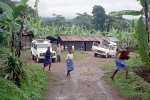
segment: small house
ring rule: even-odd
[[[23,34],[21,38],[21,45],[27,47],[25,48],[30,48],[31,47],[31,43],[34,37],[33,33],[25,33],[27,34]]]
[[[74,36],[62,35],[64,36],[59,36],[58,38],[58,42],[62,45],[63,45],[65,50],[73,48],[71,47],[74,46],[74,49],[77,50],[81,50],[81,49],[85,51],[90,51],[92,47],[93,42],[97,42],[102,43],[103,41],[103,39],[98,36]]]

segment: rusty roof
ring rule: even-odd
[[[60,37],[62,41],[101,41],[105,38],[101,38],[100,36],[69,36],[65,35],[63,36],[58,36]]]

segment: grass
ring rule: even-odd
[[[137,54],[133,53],[131,53],[131,57],[127,62],[127,63],[129,66],[129,77],[132,79],[126,80],[125,77],[125,72],[124,70],[118,71],[118,72],[115,77],[115,81],[113,82],[110,78],[110,77],[113,73],[113,72],[115,69],[115,63],[116,62],[112,61],[105,63],[101,66],[104,71],[109,71],[105,75],[106,82],[107,82],[113,86],[118,90],[121,95],[128,99],[133,100],[150,100],[150,84],[148,83],[142,78],[136,75],[133,71],[134,68],[141,65],[140,58],[138,58]]]
[[[89,53],[84,51],[74,51],[74,60],[81,59],[89,56]],[[25,58],[32,56],[31,55],[31,53],[29,49],[28,48],[25,52],[25,50],[21,52],[21,55]],[[61,61],[65,61],[66,57],[68,53],[68,51],[63,51],[61,54]]]
[[[33,64],[27,64],[27,66],[24,66],[24,67],[26,74],[25,78],[22,80],[21,85],[22,86],[18,87],[12,82],[7,80],[5,80],[0,77],[0,98],[3,100],[22,100],[20,99],[27,100],[40,100],[44,98],[44,94],[47,88],[48,74],[47,72],[46,72],[41,68],[37,65]]]
[[[84,58],[89,56],[89,53],[88,53],[84,51],[74,51],[74,58],[73,59],[75,60]],[[68,53],[68,51],[64,51],[61,55],[61,60],[64,61],[65,61],[66,57]]]
[[[0,76],[0,100],[22,100],[20,99],[27,100],[40,100],[44,99],[45,93],[48,87],[48,82],[50,78],[48,74],[48,72],[44,71],[38,64],[34,63],[28,63],[24,64],[23,68],[25,71],[26,75],[23,80],[22,78],[21,85],[22,86],[18,87],[11,81],[5,80]],[[30,50],[25,50],[27,51],[22,51],[21,54],[22,60],[23,60],[30,57]]]

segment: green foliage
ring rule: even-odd
[[[27,66],[25,66],[25,71],[28,73],[24,80],[22,81],[21,90],[24,91],[24,97],[25,95],[26,99],[33,100],[40,100],[44,98],[43,96],[45,95],[44,93],[48,87],[47,85],[48,79],[48,73],[44,71],[41,67],[41,66],[34,64],[30,63],[32,64],[27,64]]]
[[[13,9],[13,13],[14,19],[15,19],[22,14],[24,14],[22,13],[27,11],[27,6],[19,5],[17,7],[16,5]]]
[[[21,0],[20,3],[22,5],[26,5],[29,0]]]
[[[120,16],[127,15],[131,15],[135,16],[142,15],[142,12],[140,11],[128,10],[122,10],[124,11],[112,12],[108,15],[111,16]]]
[[[94,19],[94,21],[93,21],[95,25],[95,29],[98,30],[104,31],[104,24],[106,17],[105,10],[102,6],[96,5],[94,5],[92,12]]]
[[[23,95],[23,91],[20,90],[20,88],[18,88],[15,84],[8,80],[2,79],[0,76],[0,96],[1,100],[14,100],[12,99],[17,100],[25,99],[25,97]]]
[[[89,56],[89,53],[81,51],[74,51],[74,60],[85,58]],[[63,53],[61,55],[61,60],[64,61],[66,60],[66,57],[68,53],[68,51],[63,51]]]
[[[11,99],[19,100],[23,99],[24,100],[41,100],[45,97],[43,97],[45,92],[47,88],[48,74],[48,73],[43,70],[40,66],[33,64],[26,64],[28,65],[23,67],[26,72],[28,73],[24,79],[23,79],[21,83],[21,87],[18,87],[10,81],[9,80],[5,80],[0,77],[0,94],[1,100],[3,97],[3,100],[13,100]]]
[[[137,22],[136,29],[136,34],[138,42],[139,51],[141,59],[141,60],[145,66],[145,67],[149,67],[150,64],[149,63],[150,58],[149,57],[148,41],[148,34],[146,30],[145,23],[144,25],[143,21],[141,16]]]
[[[14,11],[10,8],[11,7],[6,4],[2,2],[0,2],[0,9],[1,7],[4,12],[5,12],[6,16],[8,19],[12,19],[13,17],[12,12]]]
[[[77,13],[77,17],[73,19],[73,23],[77,26],[84,27],[82,28],[87,28],[89,30],[93,28],[94,27],[92,21],[93,23],[93,16],[89,15],[85,12],[86,13],[81,14]]]
[[[4,51],[3,50],[5,49],[1,48],[3,49],[0,53],[2,58],[1,61],[1,63],[3,59],[2,73],[3,77],[6,77],[4,78],[10,80],[14,82],[18,85],[20,85],[20,82],[23,77],[24,79],[23,75],[24,77],[25,73],[23,69],[22,70],[22,65],[23,65],[22,61],[8,50],[9,51],[6,51],[7,49]]]

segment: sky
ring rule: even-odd
[[[39,13],[39,15],[42,17],[52,17],[53,14],[65,16],[63,17],[68,18],[73,18],[77,16],[76,13],[81,13],[82,15],[85,11],[86,12],[90,15],[92,15],[91,13],[94,6],[95,5],[99,5],[103,7],[105,9],[106,13],[107,14],[113,11],[130,10],[141,10],[142,7],[141,6],[137,1],[138,0],[39,0],[39,4],[38,2],[39,8],[38,7]],[[28,4],[34,8],[35,0],[29,0]],[[134,18],[135,17],[127,16],[125,17],[128,19]]]

